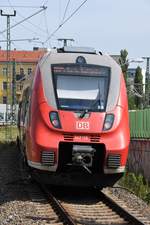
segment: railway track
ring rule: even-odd
[[[84,193],[79,190],[75,192],[71,190],[70,193],[68,188],[63,190],[62,189],[53,190],[53,189],[38,182],[38,185],[42,191],[51,207],[57,216],[59,218],[55,219],[58,224],[77,225],[81,224],[90,225],[106,225],[110,224],[117,225],[126,225],[130,224],[139,225],[146,225],[150,224],[150,221],[147,221],[142,215],[138,214],[133,210],[129,212],[129,209],[125,206],[123,207],[109,196],[97,190],[89,190]],[[36,181],[37,183],[37,178]]]
[[[53,189],[39,183],[37,178],[37,183],[24,174],[20,172],[19,165],[19,156],[18,151],[15,151],[15,147],[10,146],[7,150],[4,144],[5,149],[1,150],[0,165],[1,175],[0,173],[1,195],[1,211],[0,224],[34,224],[46,225],[50,224],[54,225],[73,224],[98,225],[111,224],[115,225],[136,224],[143,224],[148,225],[150,222],[135,211],[135,209],[130,209],[125,206],[123,201],[116,202],[117,198],[113,200],[111,198],[112,195],[108,193],[104,194],[97,190],[90,190],[80,189],[76,190],[65,188]],[[127,213],[123,211],[116,205],[121,204]]]

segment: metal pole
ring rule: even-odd
[[[12,63],[12,123],[15,124],[16,122],[16,65],[15,58]]]
[[[12,140],[11,139],[11,128],[10,130],[8,126],[12,121],[12,106],[11,108],[12,102],[12,80],[10,70],[10,64],[11,66],[10,57],[11,44],[10,37],[10,17],[12,16],[16,16],[16,11],[14,10],[13,14],[6,14],[1,10],[0,9],[1,16],[6,16],[7,18],[7,53],[6,57],[7,65],[6,79],[7,83],[6,102],[6,115],[5,119],[6,125],[6,137],[5,135],[6,141]]]
[[[146,59],[146,67],[145,82],[145,107],[149,106],[150,104],[150,57],[143,57],[141,58]]]

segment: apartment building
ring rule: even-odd
[[[26,76],[30,76],[30,75],[35,68],[36,65],[38,61],[43,55],[46,51],[46,49],[33,48],[33,50],[32,51],[28,51],[22,50],[24,51],[14,50],[10,51],[9,59],[9,66],[8,64],[7,55],[7,51],[5,50],[0,49],[0,104],[12,103],[11,102],[12,97],[12,93],[15,87],[15,95],[16,93],[16,85],[22,78]]]

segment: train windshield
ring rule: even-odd
[[[54,65],[52,66],[54,86],[55,88],[56,97],[59,109],[67,110],[80,111],[86,110],[95,112],[100,111],[105,111],[107,100],[108,90],[109,86],[110,68],[106,67],[91,65],[78,65],[72,64],[74,65]]]

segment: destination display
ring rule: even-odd
[[[56,74],[74,75],[87,75],[104,76],[108,76],[110,69],[109,67],[95,66],[83,65],[85,66],[81,65],[64,65],[60,64],[62,65],[52,66],[53,73]]]

